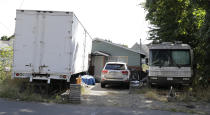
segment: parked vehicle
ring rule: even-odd
[[[49,11],[20,10],[16,10],[16,18],[15,37],[14,46],[13,69],[13,78],[29,78],[31,83],[34,80],[46,80],[48,84],[52,80],[64,80],[70,83],[70,79],[75,75],[88,71],[88,57],[91,52],[92,44],[92,39],[86,30],[77,18],[73,12]]]
[[[170,42],[163,42],[165,43],[157,44],[153,44],[149,46],[149,78],[148,76],[149,84],[152,85],[178,85],[176,84],[183,85],[187,85],[191,84],[192,81],[191,80],[193,72],[192,69],[192,63],[193,53],[190,46],[187,44],[183,44],[179,42],[178,42],[174,44]]]
[[[120,62],[107,62],[104,67],[101,74],[101,87],[104,88],[106,84],[122,84],[128,86],[129,86],[129,80],[130,72],[127,67],[126,63]]]

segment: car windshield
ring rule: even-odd
[[[125,70],[125,65],[123,64],[107,64],[105,68],[107,70]]]
[[[150,51],[150,61],[151,59],[150,65],[153,66],[179,66],[177,67],[186,66],[190,66],[190,51],[188,50],[154,50]]]

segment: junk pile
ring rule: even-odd
[[[87,75],[83,75],[85,76],[81,76],[82,82],[83,83],[87,85],[95,85],[95,78],[93,76]]]
[[[71,103],[81,103],[81,84],[71,84],[70,87],[69,101]]]

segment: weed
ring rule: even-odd
[[[149,99],[160,101],[165,102],[167,101],[166,95],[162,95],[167,93],[164,92],[166,91],[159,91],[155,89],[145,87],[145,88],[138,89],[136,92],[139,94],[144,94],[145,97]]]
[[[52,94],[54,95],[49,95],[45,93],[35,93],[37,92],[33,86],[29,85],[23,85],[25,84],[29,81],[27,79],[27,81],[23,79],[5,79],[4,81],[0,83],[0,97],[5,98],[16,99],[24,101],[33,101],[46,102],[63,103],[63,99],[61,97],[58,93]],[[39,92],[43,92],[45,91],[41,91]]]
[[[41,89],[39,89],[41,93],[37,93],[36,89],[34,86],[26,85],[27,84],[29,80],[27,79],[11,79],[12,74],[11,70],[12,66],[12,62],[13,52],[12,47],[10,47],[3,49],[0,53],[0,92],[0,97],[4,98],[8,98],[21,100],[28,101],[33,101],[52,102],[61,102],[62,98],[56,93],[53,95],[46,95],[46,94],[45,90]],[[11,69],[8,69],[9,68]]]
[[[191,88],[189,88],[185,89],[183,93],[180,93],[180,95],[178,95],[178,100],[181,101],[189,102],[190,101],[195,101],[193,102],[199,101],[210,102],[210,87],[205,88],[201,87],[197,86],[199,87]]]
[[[56,95],[55,100],[56,103],[62,103],[63,101],[62,102],[62,97],[60,95]]]
[[[151,90],[153,89],[145,87],[137,90],[136,89],[136,93],[139,94],[144,94],[149,91],[153,91]]]

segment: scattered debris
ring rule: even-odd
[[[136,81],[130,81],[129,94],[137,93],[136,92],[136,90],[139,89],[140,83],[139,85],[139,81],[135,80]]]
[[[186,105],[187,108],[191,108],[192,109],[197,108],[193,105]]]
[[[167,97],[168,102],[171,102],[176,100],[176,93],[172,86],[171,87],[169,93]]]

